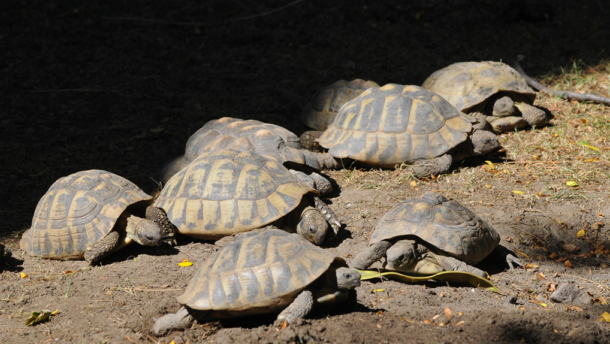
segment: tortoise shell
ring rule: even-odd
[[[450,255],[471,265],[477,264],[496,248],[501,239],[499,235],[494,228],[468,209],[455,201],[450,201],[443,196],[435,193],[427,193],[421,196],[408,199],[400,203],[381,219],[370,239],[370,246],[382,240],[390,240],[401,237],[415,239],[427,246],[434,252],[440,252]]]
[[[268,159],[253,151],[239,151],[228,149],[216,152],[200,155],[185,168],[170,179],[156,200],[154,206],[164,209],[169,219],[177,228],[180,233],[203,239],[216,239],[229,235],[262,227],[286,215],[300,204],[303,195],[310,193],[319,194],[315,190],[294,180],[289,170],[276,161]]]
[[[24,233],[20,242],[20,247],[30,255],[38,257],[56,259],[79,259],[83,257],[88,243],[94,243],[106,236],[113,228],[117,220],[129,205],[152,198],[127,179],[112,173],[100,170],[89,170],[75,173],[56,181],[39,201],[34,214],[31,228]]]
[[[187,286],[184,293],[177,298],[177,302],[196,310],[215,310],[210,316],[216,318],[224,318],[244,314],[264,313],[278,311],[289,305],[300,292],[324,273],[333,263],[343,266],[347,266],[344,261],[325,250],[315,246],[299,235],[279,230],[247,233],[238,237],[234,242],[223,247],[204,262],[202,267],[197,271]]]
[[[380,88],[372,88],[365,91],[358,97],[348,102],[341,108],[334,121],[318,140],[320,145],[328,149],[330,154],[337,158],[349,158],[363,162],[369,165],[391,168],[400,163],[439,157],[466,140],[472,131],[472,120],[457,110],[441,97],[418,86],[405,86],[394,84],[388,84]]]
[[[456,63],[435,72],[425,80],[422,87],[441,96],[460,111],[468,112],[474,110],[479,110],[491,96],[499,92],[522,95],[532,105],[536,96],[536,92],[528,86],[525,80],[515,69],[501,62],[486,61],[484,62],[464,62]]]
[[[260,154],[279,163],[291,162],[301,165],[308,165],[319,170],[318,162],[307,160],[300,150],[304,148],[295,134],[279,126],[254,120],[246,120],[224,117],[207,123],[189,138],[186,145],[185,158],[189,163],[202,154],[228,148],[239,150],[255,150]],[[277,147],[286,147],[281,150]]]
[[[319,90],[313,97],[311,101],[307,103],[301,115],[301,121],[307,126],[316,130],[322,131],[326,130],[333,121],[341,107],[347,102],[357,97],[365,90],[374,87],[380,87],[377,83],[360,79],[356,79],[351,81],[340,80],[326,87]]]

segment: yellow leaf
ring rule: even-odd
[[[526,254],[522,252],[517,251],[516,253],[521,255],[525,257],[526,259],[530,259],[530,257]]]
[[[56,315],[58,313],[59,309],[57,309],[50,314],[52,315]]]
[[[20,275],[22,279],[23,278],[27,278],[29,276],[23,272],[22,271]]]
[[[488,184],[485,186],[490,189],[492,188],[492,186]]]
[[[385,290],[383,289],[372,289],[371,292],[374,293],[378,292],[382,292]]]
[[[565,183],[567,184],[565,185],[572,187],[576,187],[580,185],[577,182],[573,181],[569,181]]]
[[[606,322],[610,322],[610,313],[606,312],[605,312],[601,315],[602,317]]]
[[[188,261],[185,261],[178,263],[179,266],[184,267],[192,266],[193,264],[192,262]]]
[[[586,147],[587,147],[596,151],[599,151],[600,149],[596,147],[586,144],[581,144]]]
[[[503,173],[508,174],[509,172],[505,169],[504,168]]]
[[[413,187],[417,186],[416,185],[416,181],[413,181],[409,184]]]
[[[538,160],[539,158],[539,156],[538,155],[534,155],[531,157],[535,160]]]
[[[517,194],[524,194],[524,192],[516,190],[515,190],[513,191],[512,192],[512,193]]]
[[[547,307],[547,304],[543,303],[540,303],[541,306],[546,307]]]
[[[577,238],[581,238],[585,236],[585,230],[584,229],[580,230],[577,234]]]
[[[175,344],[175,341],[173,340],[169,343],[171,344]]]
[[[495,165],[490,161],[485,161],[485,163],[489,166],[491,170],[494,170],[495,169]]]

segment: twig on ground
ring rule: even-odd
[[[210,23],[200,22],[189,22],[169,21],[152,19],[135,17],[101,17],[102,19],[111,20],[136,21],[146,22],[150,23],[159,24],[167,24],[185,26],[211,26],[228,24],[243,21],[257,18],[272,14],[276,12],[280,11],[304,1],[305,0],[295,0],[295,1],[271,10],[257,14],[223,21]]]
[[[522,67],[518,62],[524,59],[524,55],[518,55],[517,59],[513,61],[512,65],[523,77],[526,80],[527,84],[536,89],[544,92],[552,96],[555,96],[572,100],[583,101],[589,101],[606,105],[610,106],[610,98],[595,95],[587,93],[579,93],[567,91],[554,90],[544,85],[533,79],[527,75]]]

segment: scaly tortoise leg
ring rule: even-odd
[[[95,264],[100,260],[110,254],[120,243],[120,237],[119,233],[115,231],[111,231],[110,233],[103,238],[97,242],[92,244],[88,244],[84,255],[85,260],[91,265]]]
[[[291,304],[278,315],[277,320],[283,320],[290,324],[296,320],[296,319],[303,318],[308,315],[311,311],[313,307],[314,302],[313,293],[308,290],[303,290]]]
[[[315,202],[315,206],[324,216],[327,221],[331,226],[333,230],[333,234],[330,239],[336,237],[341,227],[341,224],[333,210],[325,203],[317,197],[313,197]]]
[[[356,269],[363,270],[368,268],[375,262],[384,257],[387,251],[392,245],[392,243],[384,240],[377,243],[371,246],[366,250],[357,256],[352,262],[350,266]]]

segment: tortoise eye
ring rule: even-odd
[[[310,233],[314,233],[315,232],[315,228],[312,226],[310,226],[309,229]]]

